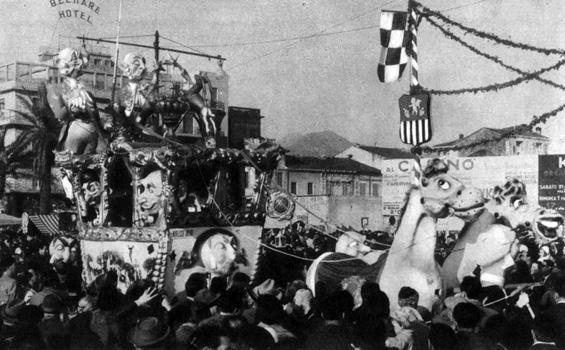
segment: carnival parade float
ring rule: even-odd
[[[81,68],[87,60],[84,53],[71,48],[62,50],[58,59],[61,82],[49,85],[44,89],[49,106],[63,125],[56,155],[56,164],[67,196],[75,205],[78,237],[58,237],[51,246],[52,262],[69,260],[68,247],[79,239],[83,285],[89,285],[112,269],[118,274],[118,286],[124,293],[136,280],[149,279],[171,296],[182,291],[189,274],[203,271],[211,276],[224,276],[237,270],[253,276],[268,206],[272,215],[277,216],[269,197],[274,198],[267,189],[283,150],[277,145],[269,142],[239,150],[216,147],[225,110],[212,108],[212,103],[199,92],[211,84],[205,76],[195,76],[193,81],[173,57],[157,63],[155,70],[149,71],[142,56],[135,54],[126,55],[120,67],[128,79],[104,111],[98,110],[94,98],[80,81]],[[186,88],[159,89],[159,72],[165,64],[178,68],[187,80]],[[192,118],[198,125],[201,137],[187,141],[174,133],[185,118]],[[97,142],[105,143],[104,151],[96,153]],[[289,209],[285,205],[280,215]]]

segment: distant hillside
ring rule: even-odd
[[[277,139],[277,143],[284,147],[290,146],[297,142],[297,141],[303,137],[303,135],[299,133],[290,133],[281,138]]]
[[[322,131],[320,132],[315,132],[303,135],[294,139],[292,143],[286,144],[281,143],[284,147],[290,151],[289,154],[312,157],[332,157],[340,153],[352,145],[352,143],[343,137],[331,131]],[[293,134],[289,139],[294,138]],[[286,137],[282,139],[287,139]]]

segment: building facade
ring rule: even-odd
[[[395,148],[389,148],[374,146],[355,144],[335,156],[341,158],[350,158],[361,163],[378,169],[382,169],[382,161],[386,159],[393,159],[408,158],[412,157],[410,152]]]
[[[484,127],[466,136],[460,134],[459,139],[436,145],[424,150],[424,157],[439,157],[443,156],[460,157],[499,156],[528,155],[547,154],[550,139],[541,134],[541,128],[537,128],[533,130],[525,130],[513,127],[498,129]]]
[[[273,178],[274,184],[295,196],[299,204],[296,209],[297,218],[314,225],[322,225],[326,223],[333,225],[341,225],[358,230],[364,229],[373,230],[380,229],[382,225],[381,194],[382,182],[382,175],[380,170],[366,165],[349,158],[323,158],[291,156],[287,155],[281,163]],[[366,223],[362,227],[362,222]]]
[[[261,120],[262,118],[260,109],[230,106],[228,109],[230,118],[229,119],[229,127],[228,144],[230,148],[242,149],[245,144],[245,139],[261,139]]]

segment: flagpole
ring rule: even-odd
[[[123,0],[120,0],[119,7],[117,26],[116,46],[115,53],[115,61],[113,74],[112,87],[111,98],[110,102],[111,106],[109,107],[113,108],[114,103],[116,86],[117,80],[117,74],[119,54],[119,44],[120,32],[122,12],[122,4]]]

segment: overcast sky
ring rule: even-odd
[[[157,29],[162,36],[205,52],[226,57],[225,69],[230,76],[230,105],[260,108],[264,117],[263,132],[265,136],[278,138],[290,133],[325,130],[332,130],[354,142],[387,146],[401,146],[398,136],[398,98],[409,90],[408,75],[395,84],[380,84],[377,78],[377,64],[380,50],[378,25],[381,8],[399,10],[406,9],[407,0],[289,0],[158,0],[124,0],[122,27],[123,40],[152,45],[152,38],[124,38],[128,36],[151,35]],[[92,25],[80,19],[59,19],[58,10],[68,5],[52,7],[49,0],[2,0],[0,15],[0,63],[7,63],[15,59],[34,61],[40,45],[65,46],[69,44],[68,36],[85,34],[96,37],[110,37],[114,35],[119,0],[92,0],[100,9],[99,16],[86,7],[84,12],[91,15]],[[432,96],[433,144],[456,138],[459,133],[467,134],[482,126],[503,127],[529,121],[531,116],[545,112],[565,103],[564,92],[534,81],[498,92],[453,96]],[[421,0],[428,7],[441,10],[456,21],[520,42],[542,47],[565,48],[565,0]],[[470,52],[449,40],[424,21],[419,30],[420,77],[423,85],[435,89],[473,87],[515,79],[516,75]],[[508,64],[531,71],[555,64],[560,58],[503,47],[465,35],[465,39]],[[181,62],[191,71],[215,69],[215,63],[202,59],[182,58]],[[556,70],[544,76],[565,85],[565,75]],[[307,39],[259,43],[340,31],[344,33],[311,37]],[[551,124],[547,133],[560,134],[563,129]],[[163,39],[162,46],[182,48],[176,44]],[[145,50],[146,57],[152,57],[152,50]],[[124,47],[122,54],[132,50]],[[563,111],[557,118],[565,118]]]

